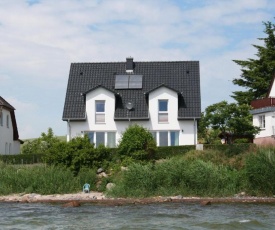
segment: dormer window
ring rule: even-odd
[[[95,104],[95,123],[105,123],[105,101],[101,100],[100,101],[96,101]]]
[[[159,100],[158,103],[159,106],[158,111],[158,122],[161,123],[167,123],[168,121],[168,100]]]

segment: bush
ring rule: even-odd
[[[40,137],[34,140],[27,141],[22,147],[22,148],[21,152],[24,154],[43,154],[55,144],[61,142],[54,134],[52,128],[50,128],[49,127],[47,135],[46,133],[42,133]]]
[[[156,144],[154,139],[150,132],[146,129],[140,126],[135,124],[127,128],[125,132],[124,132],[121,140],[118,146],[118,150],[117,151],[119,155],[124,156],[131,156],[133,159],[138,160],[146,160],[153,159],[154,156],[156,151]]]
[[[48,149],[45,158],[45,162],[50,165],[55,165],[70,168],[76,175],[82,167],[91,168],[98,168],[108,164],[107,162],[110,160],[111,154],[111,149],[107,148],[103,146],[99,146],[98,148],[94,148],[94,145],[90,143],[90,141],[87,135],[83,137],[77,137],[73,139],[68,143],[62,142],[55,143],[52,147]]]

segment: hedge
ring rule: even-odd
[[[43,160],[44,154],[18,154],[14,155],[0,155],[0,161],[3,161],[4,163],[13,164],[28,164],[43,163]]]

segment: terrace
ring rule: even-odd
[[[252,105],[253,109],[257,109],[266,107],[270,107],[275,106],[275,99],[274,97],[270,97],[268,98],[258,99],[251,102],[251,107]]]

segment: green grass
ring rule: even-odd
[[[28,193],[51,194],[57,194],[72,193],[76,192],[81,191],[83,184],[87,182],[91,185],[91,189],[95,189],[96,181],[96,174],[94,170],[86,169],[82,169],[76,177],[72,174],[74,173],[68,169],[57,167],[41,165],[16,166],[8,165],[1,163],[0,166],[0,195],[5,195],[15,193]]]

